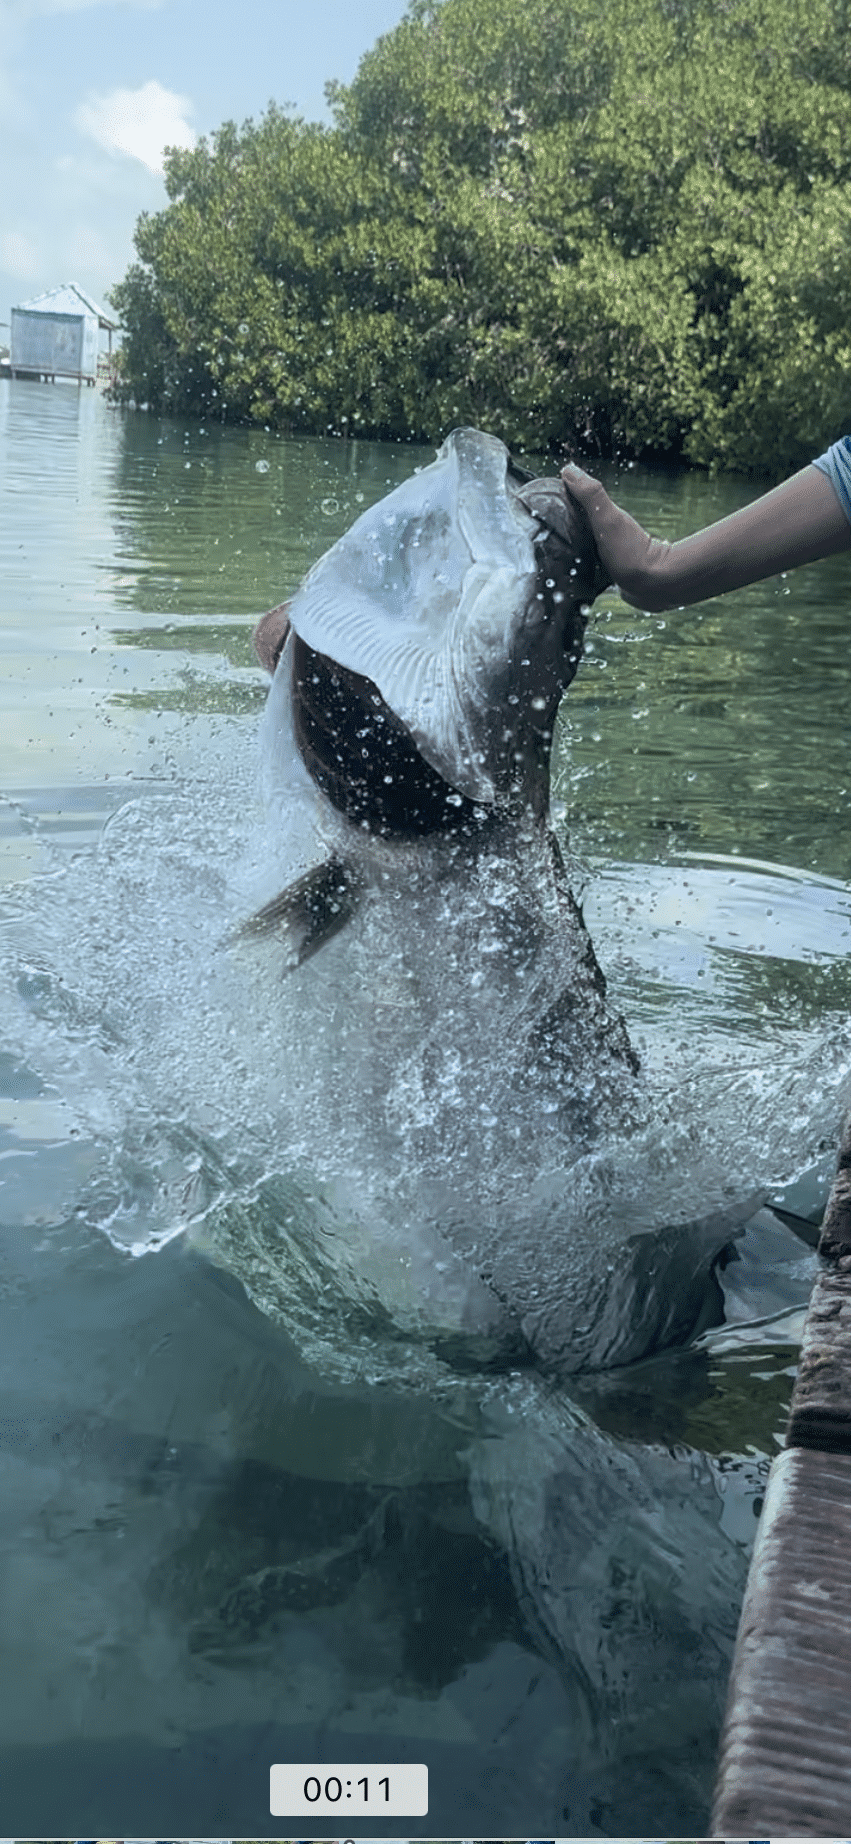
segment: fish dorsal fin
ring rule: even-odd
[[[336,934],[355,914],[363,880],[351,865],[333,855],[290,884],[252,916],[238,931],[236,940],[256,940],[271,935],[278,936],[287,950],[287,967],[299,966]]]

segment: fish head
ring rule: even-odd
[[[558,479],[531,479],[515,467],[504,443],[475,429],[459,429],[446,438],[435,459],[366,512],[312,568],[288,609],[304,686],[321,683],[340,708],[340,735],[347,696],[358,713],[372,701],[382,709],[381,721],[404,737],[453,798],[488,811],[522,804],[542,815],[546,810],[554,712],[579,663],[588,604],[606,583],[584,513]],[[331,730],[325,716],[313,727],[327,746]],[[343,764],[345,754],[332,743],[333,758]],[[375,731],[368,738],[373,753],[378,746]]]

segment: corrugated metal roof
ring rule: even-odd
[[[21,309],[30,312],[73,314],[86,313],[97,317],[100,325],[109,329],[116,329],[120,323],[113,318],[74,282],[63,284],[32,299],[18,304]]]

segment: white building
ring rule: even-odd
[[[111,357],[112,335],[119,325],[74,283],[67,283],[11,310],[9,367],[12,376],[25,376],[50,379],[65,377],[94,384],[97,378],[101,328],[108,332],[108,352]]]

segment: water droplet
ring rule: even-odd
[[[258,474],[263,474],[268,473],[270,466],[269,461],[261,459],[255,463],[255,469]]]
[[[332,516],[339,511],[339,503],[337,499],[333,497],[328,497],[322,500],[320,509],[324,516]]]

